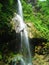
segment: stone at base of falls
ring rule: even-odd
[[[10,65],[26,65],[24,60],[22,56],[23,55],[19,55],[19,54],[13,58],[9,64]]]
[[[11,65],[20,65],[20,61],[16,62],[15,60],[14,62],[12,61],[8,64]]]

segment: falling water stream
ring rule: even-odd
[[[18,4],[18,13],[22,18],[23,20],[23,15],[22,6],[20,0],[17,0]]]
[[[23,12],[22,12],[22,6],[20,0],[17,0],[18,3],[18,14],[16,14],[16,16],[14,17],[14,20],[18,20],[19,25],[18,28],[16,28],[16,30],[17,32],[20,32],[21,35],[21,50],[20,51],[23,56],[23,58],[20,59],[21,61],[20,65],[32,65],[32,61],[31,61],[31,52],[30,52],[29,40],[28,40],[28,34],[26,29],[26,26],[23,20]],[[14,65],[17,65],[17,64],[14,64]],[[18,30],[17,29],[18,29]]]

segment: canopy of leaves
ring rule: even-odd
[[[39,30],[41,33],[41,37],[43,37],[49,40],[49,2],[48,4],[49,0],[45,1],[36,1],[36,5],[33,6],[25,1],[26,0],[22,0],[23,9],[24,17],[25,21],[29,21],[34,23],[34,24],[38,31]]]

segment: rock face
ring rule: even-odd
[[[40,37],[40,33],[35,27],[33,23],[26,23],[28,28],[28,32],[29,38],[31,38],[38,37],[36,38]]]
[[[13,52],[18,53],[20,49],[21,43],[20,32],[19,34],[15,32],[15,29],[14,31],[10,33],[11,34],[6,33],[1,36],[0,37],[0,49],[2,53],[2,54],[6,54],[10,51]]]
[[[28,28],[28,33],[30,44],[31,51],[33,56],[35,52],[35,48],[38,47],[36,48],[40,47],[40,49],[42,49],[45,45],[47,43],[47,39],[43,38],[41,38],[41,34],[35,27],[33,23],[26,23]],[[39,49],[38,53],[39,51],[42,55],[42,51],[41,53]],[[44,44],[43,45],[43,43],[44,43]]]
[[[14,51],[12,52],[18,53],[20,49],[21,45],[21,40],[20,36],[21,37],[19,32],[19,34],[17,33],[15,34],[16,38],[12,39],[14,40],[9,41],[8,48],[9,46],[9,50]],[[13,36],[14,36],[14,35],[13,34]]]

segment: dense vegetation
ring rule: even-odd
[[[37,1],[35,5],[31,5],[31,3],[29,3],[23,0],[22,2],[23,6],[24,17],[25,21],[33,22],[35,26],[37,29],[38,30],[41,32],[41,37],[43,37],[49,40],[49,11],[48,7],[49,9],[48,0],[46,1]]]
[[[41,37],[43,37],[49,40],[49,30],[48,29],[49,29],[49,3],[48,3],[48,0],[47,1],[43,1],[43,2],[42,1],[36,1],[36,4],[34,5],[34,4],[32,5],[32,3],[25,0],[22,0],[22,5],[23,5],[23,12],[24,14],[23,15],[24,15],[24,20],[28,22],[28,21],[34,23],[35,27],[37,28],[37,30],[39,30],[41,32]],[[12,27],[12,24],[10,22],[13,16],[14,12],[16,12],[16,8],[17,6],[16,6],[16,1],[13,1],[13,0],[2,1],[2,0],[0,1],[0,30],[11,30]],[[6,2],[4,3],[4,2]],[[35,3],[35,2],[34,3]],[[4,22],[4,23],[3,23]]]
[[[11,23],[11,21],[13,17],[15,12],[17,13],[17,8],[18,8],[17,4],[17,0],[0,0],[0,50],[1,48],[0,53],[0,61],[1,59],[5,60],[2,58],[5,58],[1,56],[4,55],[4,52],[6,56],[6,52],[7,53],[8,57],[7,55],[5,59],[9,57],[9,58],[14,57],[12,56],[16,53],[11,52],[16,50],[15,49],[15,48],[13,49],[13,46],[14,46],[17,47],[15,46],[18,45],[18,47],[16,49],[19,48],[20,44],[15,44],[15,45],[14,44],[15,43],[17,42],[15,41],[10,42],[12,41],[10,40],[16,39],[16,33],[14,29],[13,31],[13,23]],[[35,29],[36,27],[36,30],[34,33],[35,35],[34,34],[35,38],[37,38],[36,40],[39,39],[36,37],[40,37],[39,38],[41,41],[41,38],[45,38],[43,39],[49,41],[49,0],[44,1],[34,0],[30,1],[32,0],[21,0],[23,9],[23,14],[24,20],[26,23],[30,22],[28,23],[35,24],[33,25],[35,26],[33,31],[33,28],[31,28],[32,33],[33,32]],[[36,46],[35,51],[39,48],[40,48],[42,49],[38,50],[38,53],[42,52],[42,53],[46,52],[46,54],[49,53],[49,43],[45,43],[47,44],[44,43],[45,47],[44,45],[44,47],[39,46],[37,49],[36,43],[35,46]],[[39,41],[35,41],[37,44],[38,46],[38,43],[43,44],[41,42]],[[39,32],[38,31],[40,32],[41,33],[36,35],[36,31]],[[19,40],[18,41],[17,43],[19,43]],[[17,38],[19,39],[19,37]],[[9,46],[8,44],[9,42]],[[12,43],[13,45],[12,47]],[[17,49],[16,51],[18,51]],[[11,50],[12,48],[12,51]],[[8,51],[8,54],[7,52]]]
[[[6,0],[8,1],[4,0],[5,1],[0,0],[0,29],[1,33],[4,31],[10,31],[12,27],[12,24],[10,22],[13,16],[15,9],[16,8],[12,5],[15,5],[15,1],[11,0]]]

